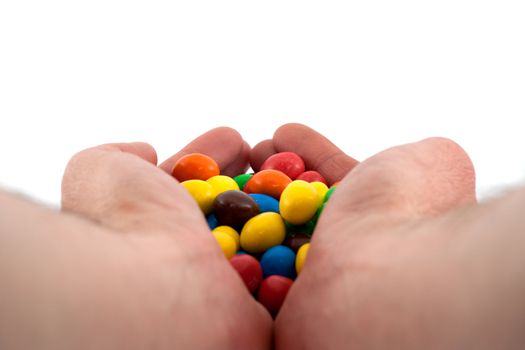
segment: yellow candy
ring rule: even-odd
[[[322,182],[316,181],[315,182],[311,182],[311,184],[316,190],[319,196],[319,202],[322,203],[326,194],[327,193],[329,189],[327,185]]]
[[[228,259],[234,256],[235,255],[237,250],[235,241],[231,236],[226,233],[220,231],[212,232],[214,236],[225,255]]]
[[[215,193],[216,196],[223,192],[230,190],[240,190],[238,185],[235,180],[227,176],[221,175],[217,175],[205,180],[210,184],[211,184],[214,189]]]
[[[278,213],[270,212],[264,212],[253,217],[245,223],[240,235],[240,244],[243,249],[250,253],[258,253],[263,252],[272,247],[281,244],[285,237],[285,227],[284,222]]]
[[[213,201],[215,197],[215,192],[211,184],[207,182],[202,180],[195,180],[188,180],[181,183],[195,200],[198,204],[201,209],[205,214],[209,214],[212,210],[213,206]]]
[[[301,246],[297,252],[295,265],[297,274],[299,275],[302,269],[306,259],[310,244],[311,243],[306,243]]]
[[[280,212],[282,217],[287,221],[295,225],[300,225],[309,221],[315,214],[321,202],[318,192],[314,186],[314,185],[302,180],[294,180],[283,191],[280,198]]]
[[[223,225],[217,227],[212,230],[212,232],[222,232],[228,235],[232,238],[233,238],[236,244],[236,252],[240,247],[240,238],[238,232],[230,226]]]

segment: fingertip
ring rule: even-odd
[[[316,131],[305,125],[297,123],[288,123],[278,128],[274,133],[273,144],[277,152],[290,151],[295,152],[304,159],[307,170],[315,170],[322,174],[325,179],[331,184],[340,180],[359,163],[356,160],[346,154],[325,137]]]
[[[273,137],[274,143],[276,143],[276,148],[279,148],[283,141],[290,137],[294,137],[299,134],[305,133],[311,133],[316,131],[303,124],[297,123],[286,123],[275,130]]]
[[[192,153],[202,153],[207,155],[214,159],[218,164],[221,170],[225,169],[233,163],[240,154],[241,156],[246,143],[242,138],[239,132],[232,128],[223,126],[215,128],[197,137],[177,153],[172,156],[162,163],[159,167],[166,172],[171,173],[173,167],[178,160],[185,155]]]
[[[117,144],[121,151],[134,154],[138,156],[152,164],[157,165],[158,160],[156,151],[153,146],[147,143],[143,142],[134,142],[130,143]]]
[[[227,165],[224,169],[221,169],[221,173],[228,176],[233,177],[243,173],[248,169],[249,165],[249,160],[251,148],[247,142],[243,141],[242,147],[237,157],[234,158],[231,163]]]
[[[434,158],[436,163],[441,163],[443,171],[446,171],[448,176],[451,181],[455,182],[457,187],[463,190],[463,200],[467,203],[476,202],[476,197],[475,188],[476,178],[474,165],[468,153],[456,142],[448,138],[442,137],[430,137],[417,142],[421,148],[423,153]]]

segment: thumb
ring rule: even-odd
[[[144,143],[122,143],[118,144],[108,144],[88,149],[78,153],[68,162],[62,183],[62,209],[80,214],[106,226],[120,231],[141,230],[147,231],[170,230],[171,226],[194,222],[202,219],[202,215],[185,190],[172,177],[156,167],[156,153],[152,147]]]
[[[328,224],[344,222],[346,226],[365,220],[384,220],[389,219],[402,220],[427,216],[435,216],[452,208],[476,202],[475,189],[475,172],[471,161],[465,151],[453,141],[443,138],[430,138],[419,142],[403,145],[386,150],[362,162],[353,169],[338,186],[319,221],[317,232],[322,233]]]

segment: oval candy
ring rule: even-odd
[[[302,180],[295,180],[286,187],[281,196],[280,205],[280,212],[282,217],[287,221],[295,225],[300,225],[305,223],[312,219],[321,203],[318,192],[313,185]]]
[[[280,171],[271,169],[266,169],[254,174],[246,184],[243,190],[247,193],[259,193],[266,194],[275,198],[278,199],[280,198],[281,194],[286,187],[292,180],[285,174]]]
[[[191,153],[180,158],[175,164],[172,170],[172,175],[180,182],[193,179],[206,180],[213,176],[221,174],[218,164],[209,156],[199,153]]]
[[[257,204],[254,199],[244,192],[236,190],[229,190],[218,195],[213,202],[214,213],[220,225],[225,225],[240,229],[246,221],[258,214],[259,210]]]
[[[294,179],[305,171],[305,165],[303,160],[300,156],[293,152],[279,152],[268,157],[261,166],[259,170],[264,170],[271,169],[278,170],[282,172],[287,175],[290,179]]]
[[[256,202],[258,205],[260,212],[274,212],[279,213],[279,201],[272,197],[268,195],[257,193],[252,193],[248,195],[253,198]]]
[[[250,253],[261,253],[272,247],[280,244],[284,241],[285,235],[285,225],[280,215],[272,212],[266,212],[257,215],[247,221],[242,230],[240,236],[240,244],[242,249]]]

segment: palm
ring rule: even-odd
[[[199,347],[251,347],[255,344],[264,349],[269,343],[271,322],[268,315],[252,298],[225,258],[215,242],[197,205],[186,192],[165,170],[169,170],[174,162],[185,153],[198,151],[212,155],[226,173],[231,175],[243,172],[247,165],[247,147],[237,133],[229,129],[217,129],[202,136],[157,168],[155,152],[146,144],[107,145],[81,152],[72,159],[66,171],[63,181],[63,197],[62,202],[64,210],[78,213],[99,223],[114,235],[119,235],[123,246],[132,246],[131,261],[128,268],[130,273],[143,281],[139,289],[125,292],[144,296],[143,315],[150,315],[144,322],[142,332],[152,337],[161,337],[154,341],[164,346]]]
[[[401,324],[399,315],[418,308],[403,309],[397,306],[398,301],[417,297],[404,287],[415,281],[390,279],[390,275],[410,276],[420,272],[410,268],[412,263],[420,260],[432,252],[432,243],[412,239],[413,232],[405,227],[417,226],[417,222],[434,216],[455,207],[475,202],[473,169],[469,159],[458,146],[445,139],[429,139],[419,143],[397,147],[383,152],[359,164],[313,130],[301,125],[290,124],[279,128],[271,141],[263,141],[252,150],[252,163],[257,167],[261,160],[273,152],[292,151],[302,156],[310,167],[322,173],[330,183],[343,179],[324,211],[314,234],[306,265],[290,292],[276,321],[276,346],[287,349],[350,348],[383,348],[388,345],[383,342],[392,334],[403,334],[411,323]],[[400,266],[401,261],[406,270],[399,274],[390,266]],[[394,329],[393,325],[400,325],[406,329]]]

